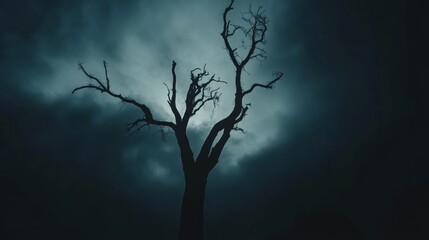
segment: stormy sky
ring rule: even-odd
[[[89,81],[77,67],[80,62],[94,76],[103,77],[103,59],[107,62],[112,90],[148,104],[159,119],[173,120],[167,104],[167,91],[163,83],[171,84],[171,61],[177,61],[178,100],[182,102],[192,69],[206,65],[208,70],[228,83],[219,85],[223,94],[217,108],[207,106],[191,121],[188,132],[196,153],[211,125],[231,111],[233,102],[233,69],[220,36],[222,26],[221,15],[229,1],[190,0],[100,1],[44,1],[0,2],[1,47],[0,52],[0,88],[0,184],[2,191],[0,199],[0,239],[174,239],[177,234],[184,181],[175,137],[169,134],[163,142],[156,126],[145,128],[137,135],[128,137],[124,126],[141,116],[139,111],[105,95],[92,91],[70,92]],[[281,239],[294,236],[301,232],[329,232],[348,231],[362,239],[386,239],[400,236],[410,240],[422,233],[428,210],[424,202],[429,202],[422,161],[427,159],[428,109],[422,102],[428,101],[425,86],[416,69],[421,62],[409,53],[417,50],[412,36],[418,28],[412,25],[426,17],[410,13],[412,6],[404,1],[389,1],[241,0],[236,3],[230,18],[237,22],[249,6],[263,6],[270,21],[266,44],[267,60],[250,64],[243,75],[243,84],[248,87],[254,82],[268,82],[275,71],[283,71],[284,77],[272,90],[258,89],[244,102],[252,104],[241,126],[247,133],[234,132],[221,157],[219,165],[210,174],[206,191],[205,226],[207,239]]]

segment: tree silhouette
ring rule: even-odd
[[[160,120],[154,117],[150,108],[145,104],[111,91],[106,62],[103,60],[105,82],[87,72],[83,65],[79,63],[79,69],[90,79],[91,83],[74,89],[72,93],[84,89],[94,89],[118,99],[125,103],[133,105],[142,111],[143,116],[127,126],[127,130],[132,134],[136,133],[143,127],[149,125],[160,126],[162,130],[168,128],[173,131],[180,149],[182,165],[186,184],[182,202],[179,236],[180,240],[204,239],[203,222],[203,214],[205,191],[208,174],[217,164],[222,151],[229,138],[232,131],[245,131],[236,125],[243,120],[251,104],[243,104],[244,97],[252,92],[257,88],[271,89],[276,82],[281,79],[284,73],[276,72],[272,80],[264,84],[255,82],[249,89],[243,89],[241,79],[245,66],[252,60],[261,61],[266,58],[266,53],[263,48],[265,42],[268,23],[264,10],[260,7],[254,12],[251,7],[242,17],[245,26],[231,23],[227,16],[233,8],[234,0],[231,0],[230,4],[226,7],[222,15],[223,27],[221,34],[226,50],[235,70],[235,96],[233,109],[228,115],[213,125],[206,138],[197,156],[194,156],[187,134],[187,127],[190,120],[204,106],[209,102],[216,103],[220,98],[219,88],[212,88],[212,83],[226,83],[208,72],[205,67],[201,68],[196,68],[190,71],[191,79],[186,95],[184,112],[180,113],[176,105],[176,61],[172,62],[171,72],[172,76],[172,84],[171,88],[167,86],[168,92],[167,96],[169,106],[174,116],[174,122],[170,121]],[[240,47],[233,47],[230,39],[240,31],[247,40],[244,56],[240,56],[237,50]]]

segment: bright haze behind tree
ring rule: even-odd
[[[219,161],[221,154],[233,131],[246,132],[238,125],[245,118],[251,104],[244,102],[246,97],[258,88],[271,89],[275,83],[282,78],[283,73],[279,72],[275,73],[273,79],[263,83],[254,83],[245,89],[242,83],[242,75],[249,62],[254,61],[261,62],[266,59],[266,52],[263,46],[266,41],[266,35],[268,28],[268,19],[263,8],[259,6],[255,11],[250,7],[248,11],[242,14],[243,25],[232,23],[228,16],[233,9],[234,0],[231,0],[230,4],[226,7],[222,16],[223,25],[221,35],[232,66],[235,70],[234,78],[230,82],[234,91],[234,102],[233,107],[229,114],[214,124],[211,128],[200,149],[192,149],[187,132],[189,121],[195,115],[206,105],[212,103],[215,108],[220,98],[219,87],[213,87],[215,83],[227,83],[206,70],[206,64],[203,68],[197,67],[190,71],[190,83],[185,96],[185,111],[179,112],[177,105],[177,87],[176,62],[173,60],[171,69],[172,79],[171,87],[165,83],[167,90],[167,102],[174,116],[174,121],[163,120],[154,115],[153,108],[132,98],[124,96],[111,90],[110,81],[106,62],[103,62],[104,72],[104,80],[91,74],[79,63],[79,68],[89,79],[90,83],[74,89],[73,93],[86,89],[95,90],[120,100],[124,103],[134,106],[141,111],[142,117],[129,124],[127,128],[131,135],[138,133],[143,127],[154,125],[160,128],[161,136],[164,140],[167,131],[172,131],[176,137],[179,148],[185,180],[185,190],[182,203],[179,240],[204,240],[204,207],[205,191],[208,175]],[[236,37],[240,32],[246,40],[242,40],[242,44],[238,46],[233,45],[232,38]]]

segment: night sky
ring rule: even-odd
[[[90,81],[77,69],[80,62],[92,74],[103,78],[103,59],[107,63],[113,90],[147,103],[158,118],[173,119],[167,104],[167,91],[163,83],[171,84],[171,60],[177,61],[179,101],[183,100],[191,69],[207,64],[207,69],[229,83],[221,86],[223,94],[217,108],[207,106],[190,123],[188,134],[196,153],[212,124],[230,112],[233,103],[232,78],[234,70],[223,47],[221,14],[230,1],[188,0],[169,1],[165,0],[126,1],[100,0],[31,1],[0,2],[0,165],[0,239],[175,239],[178,231],[181,200],[184,182],[177,144],[173,135],[167,135],[164,143],[156,126],[146,128],[136,135],[127,137],[126,125],[141,116],[139,111],[112,98],[94,91],[82,91],[72,94],[73,89]],[[237,1],[230,17],[237,22],[250,5],[263,5],[270,22],[265,48],[269,59],[248,66],[243,76],[243,85],[269,81],[274,71],[283,71],[284,77],[272,90],[258,89],[245,101],[252,104],[241,126],[248,133],[234,132],[221,157],[219,165],[210,173],[206,191],[205,228],[207,240],[228,239],[298,239],[305,231],[330,235],[343,231],[359,239],[421,239],[427,233],[429,190],[424,161],[428,161],[428,103],[427,85],[417,69],[425,63],[415,52],[420,53],[415,38],[428,15],[413,10],[422,6],[404,1],[276,0]]]

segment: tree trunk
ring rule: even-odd
[[[185,191],[183,196],[181,214],[181,219],[179,233],[179,240],[204,240],[204,225],[203,221],[204,201],[207,178],[205,175],[204,177],[198,176],[186,177],[186,182]]]

